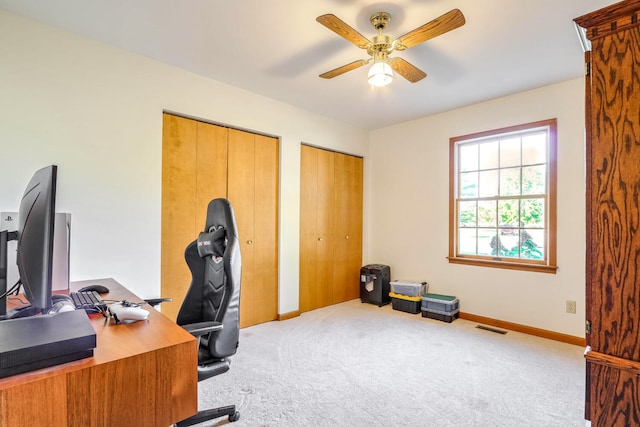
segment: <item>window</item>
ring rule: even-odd
[[[552,273],[556,271],[556,121],[554,119],[458,137],[450,138],[450,229],[449,262]]]

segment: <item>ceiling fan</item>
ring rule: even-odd
[[[370,21],[373,26],[379,33],[370,40],[364,37],[360,33],[333,14],[326,14],[315,18],[318,22],[353,44],[362,49],[366,50],[370,58],[355,61],[321,74],[320,77],[330,79],[365,65],[372,61],[374,62],[368,73],[368,82],[374,86],[383,86],[390,83],[393,77],[392,70],[399,74],[412,83],[422,80],[427,74],[402,58],[388,56],[394,51],[402,51],[416,45],[457,28],[465,24],[465,17],[459,9],[454,9],[396,39],[383,34],[383,31],[391,20],[390,14],[385,12],[377,12],[371,16]]]

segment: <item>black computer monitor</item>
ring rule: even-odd
[[[23,292],[29,303],[29,306],[18,307],[15,311],[6,311],[6,297],[0,301],[0,317],[8,318],[29,316],[48,311],[51,306],[52,285],[53,249],[54,236],[57,166],[52,165],[36,171],[26,187],[20,204],[18,216],[18,228],[16,233],[10,233],[3,231],[0,237],[0,268],[0,275],[4,272],[4,277],[0,277],[0,295],[6,292],[7,285],[6,280],[6,241],[17,238],[17,253],[16,260]],[[4,281],[4,289],[1,288]]]

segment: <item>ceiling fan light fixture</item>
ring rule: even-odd
[[[391,83],[393,79],[393,72],[391,66],[385,61],[376,61],[369,70],[368,75],[368,82],[371,86],[380,87],[385,86]]]

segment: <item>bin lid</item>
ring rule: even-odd
[[[449,302],[454,301],[457,299],[455,296],[444,295],[431,293],[428,293],[423,296],[423,298],[428,299],[443,301],[445,301]]]

